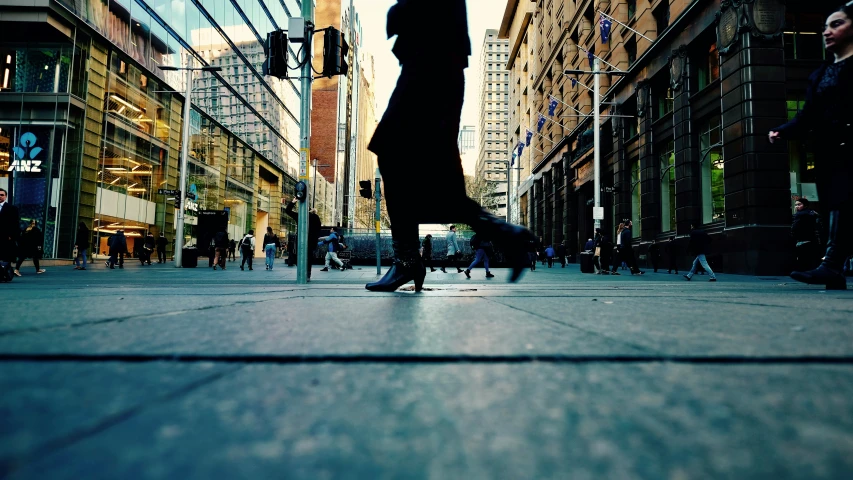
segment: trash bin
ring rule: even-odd
[[[585,252],[579,252],[580,265],[581,273],[594,273],[594,265],[593,260],[594,254],[591,252]]]
[[[181,266],[184,268],[196,268],[198,261],[198,249],[193,247],[189,248],[182,248],[182,257]]]

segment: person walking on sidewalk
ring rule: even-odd
[[[622,237],[623,261],[626,262],[632,275],[642,275],[646,272],[640,270],[637,264],[636,257],[632,245],[632,230],[633,224],[630,219],[626,224],[624,230],[623,228]]]
[[[607,267],[602,267],[601,261],[602,247],[602,239],[603,237],[601,227],[595,229],[595,233],[593,239],[593,265],[596,270],[596,274],[601,274],[603,269],[607,270]]]
[[[818,267],[821,263],[820,232],[820,217],[818,213],[811,209],[809,199],[801,198],[794,202],[796,210],[793,216],[791,231],[796,261],[796,271],[807,271]]]
[[[273,232],[272,228],[268,226],[266,234],[264,236],[263,242],[265,254],[265,258],[266,270],[271,270],[273,269],[276,253],[281,245],[279,238]]]
[[[105,264],[111,269],[115,268],[116,263],[118,263],[120,269],[123,269],[124,257],[128,250],[126,238],[122,229],[118,229],[114,235],[112,235],[108,241],[109,251],[109,258]]]
[[[84,222],[79,222],[75,238],[75,246],[77,249],[77,254],[74,260],[75,270],[86,270],[87,262],[87,252],[90,246],[90,231]],[[80,260],[82,257],[82,265],[81,267]]]
[[[620,265],[624,263],[623,257],[622,244],[622,237],[621,235],[625,227],[625,223],[619,223],[616,232],[615,236],[615,240],[616,240],[613,253],[612,270],[611,275],[621,275],[617,270]]]
[[[0,187],[0,261],[5,267],[9,267],[17,260],[17,244],[20,234],[20,219],[17,207],[11,204],[8,199],[8,192],[4,189]]]
[[[32,258],[33,263],[37,274],[41,274],[46,271],[40,268],[39,263],[43,252],[44,236],[35,219],[33,219],[20,237],[18,259],[14,271],[15,276],[21,276],[20,269],[26,258]]]
[[[330,263],[334,263],[342,272],[344,264],[338,257],[337,253],[340,248],[340,241],[335,228],[331,226],[329,235],[325,237],[320,238],[318,245],[327,245],[327,252],[325,258],[324,268],[320,270],[324,272],[329,271]]]
[[[492,242],[488,239],[482,237],[476,233],[471,237],[470,242],[472,249],[475,249],[475,257],[471,264],[464,272],[467,278],[471,278],[470,274],[472,269],[482,262],[486,273],[485,278],[493,278],[494,276],[489,269],[489,254],[492,247]]]
[[[672,274],[673,269],[676,275],[678,274],[677,259],[678,252],[675,240],[675,235],[665,244],[665,250],[667,255],[668,267],[668,274]]]
[[[310,281],[312,269],[314,245],[320,235],[321,221],[315,208],[311,208],[308,212],[308,241],[307,243],[309,250],[307,257],[307,279]],[[292,218],[298,223],[298,212],[293,211],[298,199],[294,198],[286,207],[285,213]],[[298,240],[293,242],[294,259],[298,256]],[[298,230],[296,238],[298,239]]]
[[[166,252],[168,241],[165,236],[165,235],[162,231],[156,241],[156,246],[158,257],[158,263],[166,263]]]
[[[559,259],[561,264],[561,268],[565,268],[567,261],[566,255],[567,255],[566,241],[564,240],[557,246],[557,256]]]
[[[237,260],[236,259],[236,255],[235,255],[237,244],[236,240],[232,238],[232,239],[229,240],[227,258],[231,260],[232,262]]]
[[[155,248],[156,240],[150,230],[145,237],[141,239],[142,243],[142,247],[140,251],[140,260],[142,265],[151,265],[151,256]]]
[[[213,270],[216,270],[218,265],[222,270],[226,270],[226,261],[227,251],[230,244],[226,230],[219,230],[213,237],[214,249],[215,247]]]
[[[653,239],[652,243],[649,247],[648,252],[653,268],[654,273],[657,273],[659,266],[661,257],[660,246],[657,242],[657,240]]]
[[[422,290],[426,269],[419,254],[419,224],[444,224],[458,222],[470,225],[474,232],[488,236],[505,255],[512,270],[509,281],[517,282],[526,267],[525,246],[530,233],[526,228],[508,223],[486,210],[468,195],[458,144],[458,140],[465,89],[465,72],[472,52],[468,29],[466,0],[444,0],[438,3],[427,0],[399,0],[388,11],[386,31],[389,38],[396,36],[392,51],[401,65],[400,74],[386,109],[367,148],[377,155],[377,161],[384,183],[383,190],[390,219],[395,262],[381,280],[367,284],[365,288],[372,291],[390,292],[409,282],[414,282],[415,291]],[[422,140],[422,125],[430,125],[430,148],[412,148]],[[441,25],[441,35],[424,35],[423,25]],[[435,195],[435,186],[441,186],[441,195]]]
[[[821,204],[828,213],[828,230],[827,247],[821,264],[817,268],[803,271],[793,271],[790,276],[797,281],[809,284],[825,285],[828,290],[845,290],[847,286],[843,272],[843,263],[850,254],[853,241],[853,223],[850,217],[853,213],[853,117],[853,21],[853,6],[849,4],[840,7],[827,18],[823,32],[826,51],[832,54],[831,60],[824,63],[809,77],[804,105],[794,119],[768,132],[768,142],[810,137],[815,148],[816,184]]]
[[[601,239],[599,244],[600,252],[599,263],[600,261],[600,268],[599,274],[606,275],[610,274],[609,269],[614,250],[614,247],[608,235],[602,234]]]
[[[442,272],[447,273],[446,268],[449,264],[450,268],[456,267],[458,273],[462,273],[463,269],[459,267],[458,263],[462,253],[461,249],[458,243],[456,229],[456,225],[451,225],[446,237],[447,249],[447,256],[441,268]]]
[[[552,268],[555,251],[552,245],[548,245],[545,249],[545,257],[548,267],[548,268]]]
[[[241,257],[242,257],[240,269],[243,270],[246,263],[248,263],[248,267],[250,271],[253,270],[252,265],[253,258],[255,250],[255,243],[254,230],[250,230],[243,238],[240,243]]]
[[[713,282],[717,281],[715,274],[708,263],[706,257],[707,251],[712,239],[705,231],[698,229],[695,225],[691,225],[690,239],[688,249],[691,255],[695,255],[695,257],[691,270],[683,276],[686,280],[690,281],[695,274],[700,264],[707,271],[710,276],[709,281]]]
[[[432,234],[427,234],[424,239],[422,243],[422,251],[421,255],[423,260],[424,265],[430,269],[430,272],[435,272],[436,270],[433,265],[433,259],[432,257],[433,253]]]

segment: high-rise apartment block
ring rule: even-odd
[[[496,214],[506,215],[506,186],[510,155],[508,140],[509,102],[509,74],[506,70],[506,64],[509,57],[509,40],[499,38],[499,31],[495,29],[487,29],[483,40],[479,73],[479,120],[478,157],[476,167],[476,176],[492,184],[495,191],[501,192],[496,198],[498,206]]]

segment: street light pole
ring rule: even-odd
[[[175,251],[173,256],[176,268],[182,268],[182,252],[184,244],[184,221],[185,211],[184,207],[186,195],[186,186],[188,174],[188,157],[190,134],[190,124],[192,81],[193,71],[198,70],[202,71],[215,72],[222,71],[221,67],[208,66],[196,68],[167,66],[163,65],[157,68],[164,71],[186,71],[186,85],[182,123],[182,143],[180,159],[179,185],[178,183],[179,194],[176,198],[176,204],[177,214],[175,226],[176,230],[175,237]]]
[[[597,229],[601,227],[601,222],[603,219],[603,212],[601,206],[600,183],[600,99],[599,91],[600,89],[600,74],[599,59],[594,57],[593,62],[594,93],[593,91],[593,111],[594,115],[593,119],[594,159],[594,209],[593,213],[594,227]]]
[[[303,46],[305,57],[300,73],[301,81],[300,138],[300,158],[299,181],[305,182],[306,194],[311,182],[317,180],[308,177],[308,164],[310,156],[310,132],[312,88],[312,49],[313,25],[314,21],[313,0],[302,1],[302,15],[307,29]],[[303,285],[308,283],[309,242],[314,243],[317,239],[308,239],[308,229],[309,225],[307,201],[299,201],[298,206],[297,235],[297,284]]]

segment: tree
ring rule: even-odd
[[[495,182],[489,181],[483,178],[479,178],[474,176],[466,175],[465,180],[466,194],[484,208],[492,213],[496,213],[499,206],[498,199],[495,194],[497,189]],[[457,230],[472,230],[469,225],[456,223]],[[450,224],[444,224],[445,227],[449,227]]]

